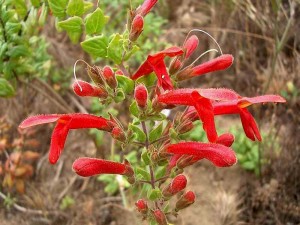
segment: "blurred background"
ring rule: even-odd
[[[217,120],[220,131],[229,131],[235,135],[236,141],[233,147],[237,154],[240,163],[231,168],[220,169],[202,161],[186,170],[190,189],[195,191],[197,195],[196,204],[186,210],[172,223],[180,225],[233,225],[237,224],[284,225],[300,224],[300,48],[300,0],[294,0],[183,0],[160,0],[158,4],[146,19],[146,26],[138,44],[141,49],[130,63],[130,71],[133,72],[148,55],[171,45],[181,46],[189,32],[194,28],[205,30],[217,40],[224,53],[232,54],[235,59],[233,66],[228,70],[196,78],[183,84],[183,86],[212,87],[223,87],[235,89],[242,96],[255,96],[263,94],[278,94],[287,99],[287,104],[253,106],[250,110],[258,122],[263,138],[263,143],[252,142],[245,137],[239,118],[232,116]],[[98,100],[82,99],[75,97],[70,87],[73,77],[73,64],[78,59],[83,59],[92,65],[92,60],[82,49],[79,44],[73,44],[66,33],[57,31],[55,17],[43,15],[44,10],[36,10],[36,15],[20,11],[20,1],[16,1],[15,7],[19,14],[24,14],[22,19],[26,26],[21,28],[4,18],[4,9],[5,1],[1,0],[1,23],[0,104],[0,225],[26,224],[115,225],[140,224],[133,207],[125,207],[120,196],[120,185],[114,177],[104,176],[82,179],[73,173],[71,167],[73,161],[78,157],[84,155],[106,157],[109,153],[109,143],[102,134],[85,131],[71,132],[67,141],[64,154],[58,164],[53,166],[48,163],[47,156],[53,125],[41,126],[27,132],[20,133],[17,128],[20,122],[29,115],[51,113],[90,112],[95,114],[104,109]],[[105,32],[110,33],[123,31],[125,27],[128,2],[124,0],[104,0],[99,2],[105,13],[110,17]],[[216,48],[215,44],[208,36],[198,32],[200,43],[194,59],[208,49]],[[15,162],[19,172],[29,174],[12,180],[16,174],[11,174],[4,169],[10,162]],[[199,138],[199,129],[186,135],[196,140],[204,140],[205,136]],[[77,75],[83,79],[88,78],[84,69],[78,69]],[[213,54],[208,54],[200,60],[205,61],[217,56]],[[134,202],[129,191],[125,190],[128,202]],[[95,64],[103,66],[109,62],[98,60]],[[143,1],[132,1],[136,6]],[[124,109],[119,108],[121,114]]]

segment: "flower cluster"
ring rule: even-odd
[[[200,41],[196,35],[189,36],[181,47],[174,46],[148,56],[138,69],[132,75],[123,65],[115,68],[108,67],[87,66],[87,72],[94,84],[83,81],[76,80],[72,87],[76,95],[83,97],[99,97],[102,103],[108,105],[113,101],[118,103],[128,99],[131,103],[129,116],[135,117],[133,123],[126,125],[122,124],[118,119],[112,116],[108,118],[87,114],[57,114],[33,116],[20,123],[20,129],[42,124],[56,122],[52,135],[49,156],[50,163],[55,164],[60,156],[70,129],[80,129],[93,128],[110,133],[113,138],[123,145],[130,146],[131,151],[137,151],[141,156],[141,161],[138,166],[132,165],[125,158],[123,163],[102,159],[82,157],[73,162],[73,169],[78,175],[86,177],[101,174],[118,174],[126,176],[131,184],[149,186],[147,200],[141,199],[135,203],[137,210],[144,218],[162,225],[167,224],[167,214],[174,215],[179,211],[189,206],[195,202],[195,193],[191,191],[184,192],[187,185],[187,179],[183,173],[185,168],[205,158],[217,167],[226,167],[234,165],[237,161],[235,153],[231,147],[235,137],[231,133],[218,134],[215,122],[215,116],[229,114],[239,114],[246,135],[249,139],[261,141],[261,136],[257,125],[253,117],[247,108],[253,104],[270,102],[281,103],[286,101],[278,95],[266,95],[255,97],[243,97],[232,90],[223,88],[214,89],[190,88],[184,89],[178,88],[181,81],[216,71],[225,70],[233,64],[233,55],[223,54],[216,58],[198,65],[192,64],[186,65],[196,51]],[[130,17],[128,23],[129,41],[135,42],[143,30],[145,17],[158,1],[146,0],[140,7],[130,13]],[[181,139],[181,135],[193,129],[195,120],[200,120],[208,140],[207,143],[190,141]],[[186,106],[184,112],[177,114],[173,120],[169,120],[162,113],[162,109],[171,109],[177,106]],[[164,206],[176,195],[180,195],[172,209]],[[156,84],[149,84],[148,78],[155,75]],[[167,67],[165,60],[166,57],[173,58]],[[168,121],[165,123],[159,122],[163,120]],[[119,98],[126,94],[126,98]],[[131,85],[136,87],[130,90]],[[159,167],[163,167],[162,173]]]

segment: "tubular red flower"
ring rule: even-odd
[[[138,106],[143,109],[147,106],[148,94],[147,88],[142,84],[138,84],[140,85],[136,86],[134,94],[134,97],[136,101]]]
[[[204,158],[212,162],[215,166],[222,167],[226,167],[234,165],[237,161],[234,151],[230,148],[226,146],[219,144],[211,143],[189,142],[180,142],[182,143],[173,144],[168,146],[167,148],[167,152],[175,154],[190,155],[192,155]]]
[[[147,60],[143,63],[132,77],[133,80],[135,80],[139,78],[139,77],[146,76],[153,72],[155,72],[156,75],[158,79],[158,87],[162,87],[165,90],[169,90],[173,89],[173,86],[165,65],[164,60],[165,56],[172,57],[184,54],[183,53],[182,49],[177,47],[172,47],[157,53],[153,55],[148,55]]]
[[[136,15],[133,20],[132,22],[129,38],[132,41],[136,41],[142,32],[143,30],[144,24],[144,20],[142,16],[140,15]]]
[[[98,87],[92,85],[87,82],[79,80],[77,81],[75,81],[73,85],[73,91],[74,91],[76,95],[83,97],[87,96],[92,97],[106,98],[108,95],[107,91],[105,89]]]
[[[163,192],[163,196],[168,198],[176,194],[181,191],[185,188],[187,184],[187,180],[185,176],[181,174],[179,175],[177,175],[168,186],[164,188]]]
[[[72,166],[74,171],[79,175],[85,177],[101,174],[118,174],[122,175],[126,173],[126,165],[121,163],[106,160],[93,158],[82,157],[74,161],[73,166]]]
[[[232,65],[233,61],[233,56],[228,54],[225,54],[199,65],[194,67],[188,72],[184,72],[180,73],[176,76],[176,80],[179,81],[180,81],[192,78],[193,77],[202,75],[208,73],[216,71],[224,70],[228,68]]]
[[[184,43],[183,48],[185,52],[185,59],[189,58],[197,48],[199,43],[199,40],[197,36],[196,35],[192,35],[192,36],[188,38],[186,42]]]
[[[114,126],[114,123],[104,118],[97,116],[86,114],[77,113],[75,114],[57,114],[43,115],[33,116],[26,119],[19,125],[19,128],[23,129],[42,124],[48,123],[57,122],[57,123],[52,134],[50,147],[49,158],[50,163],[55,164],[59,158],[63,149],[69,130],[73,129],[96,128],[100,130],[111,132]]]

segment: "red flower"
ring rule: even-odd
[[[215,115],[232,114],[239,114],[241,119],[241,120],[246,136],[250,139],[254,141],[256,139],[260,141],[262,140],[260,133],[254,118],[246,108],[247,107],[253,104],[260,103],[265,103],[269,102],[282,103],[286,102],[286,100],[280,96],[276,95],[265,95],[263,96],[259,96],[250,98],[246,97],[241,97],[237,100],[234,100],[226,102],[216,102],[213,104],[214,112]]]
[[[154,210],[153,214],[155,219],[158,224],[159,225],[168,225],[167,220],[165,215],[161,210],[157,209],[155,210]]]
[[[158,87],[162,87],[165,90],[172,90],[173,86],[165,65],[164,59],[166,56],[171,57],[172,57],[184,54],[183,53],[182,49],[177,47],[172,47],[157,53],[153,55],[148,55],[147,60],[143,63],[132,77],[133,80],[135,80],[139,78],[139,77],[146,76],[153,72],[155,72],[156,75],[158,79]]]
[[[226,146],[219,144],[211,143],[189,142],[180,142],[182,143],[172,144],[167,147],[167,152],[175,154],[190,155],[196,156],[198,157],[207,159],[212,162],[215,166],[222,167],[226,167],[234,165],[237,161],[234,151],[230,148]]]
[[[143,4],[136,10],[136,13],[142,15],[143,17],[147,15],[157,2],[159,0],[145,0]]]
[[[228,68],[232,65],[233,61],[233,56],[228,54],[225,54],[218,57],[207,62],[206,62],[194,67],[187,67],[176,75],[176,81],[180,81],[188,79],[208,73],[216,71],[224,70]]]
[[[19,126],[22,129],[42,124],[48,123],[57,122],[57,123],[52,134],[50,147],[49,158],[50,163],[55,164],[59,158],[64,147],[65,142],[69,131],[71,129],[96,128],[100,130],[108,131],[108,132],[112,131],[114,125],[111,121],[101,117],[87,114],[82,114],[78,113],[76,114],[61,114],[39,115],[30,117],[24,120]]]
[[[85,177],[101,174],[112,174],[129,175],[133,175],[131,170],[133,170],[125,163],[120,163],[112,161],[100,159],[83,157],[74,161],[73,166],[72,166],[74,171],[79,175]]]
[[[74,91],[76,95],[83,97],[87,96],[92,97],[106,98],[108,95],[107,91],[103,88],[97,87],[92,85],[87,82],[79,80],[77,81],[75,81],[73,85],[73,91]]]
[[[102,73],[104,78],[106,82],[110,88],[115,89],[117,86],[117,82],[114,71],[113,71],[111,67],[107,66],[106,65],[103,69]]]
[[[199,117],[203,123],[203,128],[207,135],[208,140],[211,142],[216,142],[218,138],[215,125],[214,118],[214,113],[212,104],[211,100],[217,100],[219,101],[224,100],[228,100],[237,99],[238,95],[234,91],[227,89],[180,89],[168,92],[159,96],[158,101],[162,103],[174,105],[183,105],[194,106],[197,111]]]
[[[135,204],[137,208],[138,211],[143,214],[147,214],[148,210],[148,206],[146,201],[142,199],[139,199]]]

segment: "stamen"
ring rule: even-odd
[[[74,63],[73,70],[73,74],[75,81],[79,87],[81,92],[82,92],[82,88],[79,82],[78,81],[76,74],[76,66],[78,62],[82,62],[86,64],[88,68],[89,67],[90,69],[91,66],[85,61],[81,59],[79,59]]]
[[[184,44],[187,40],[187,39],[192,32],[197,32],[195,31],[201,32],[207,35],[215,42],[218,47],[220,51],[221,55],[223,55],[223,54],[222,50],[220,46],[214,37],[207,32],[203,30],[199,29],[192,29],[188,34],[184,42]]]
[[[210,52],[214,52],[213,51],[218,53],[219,51],[216,49],[210,49],[206,51],[199,56],[196,60],[192,62],[189,66],[193,65],[201,58],[205,55]]]

